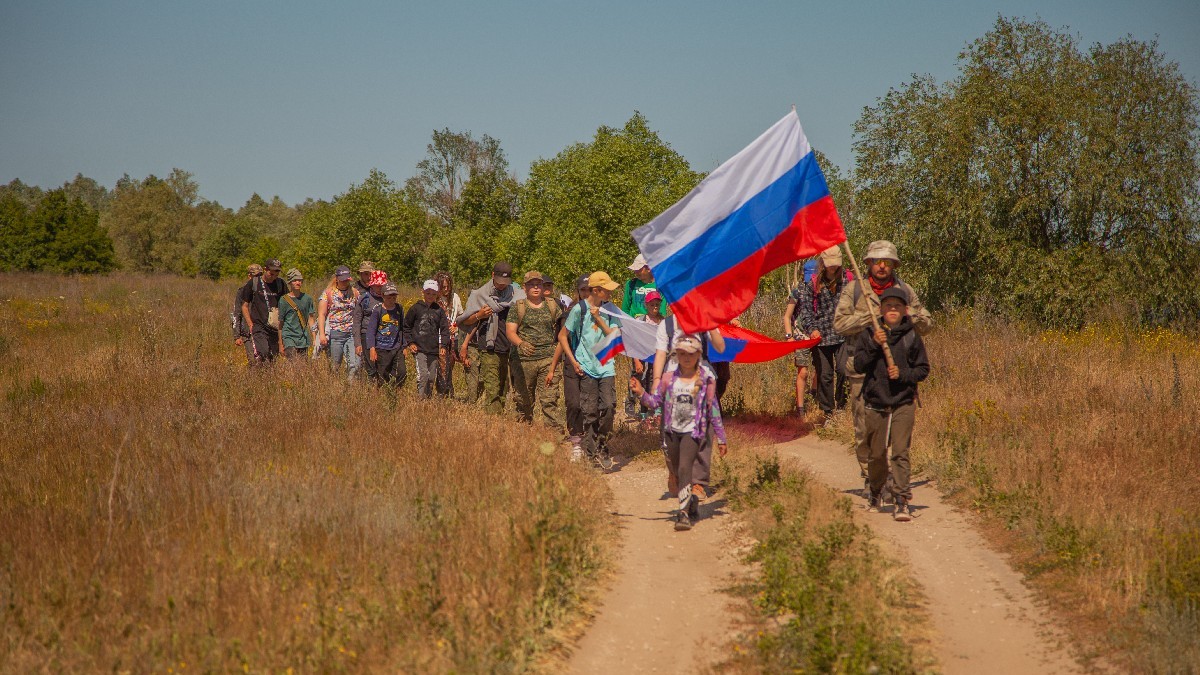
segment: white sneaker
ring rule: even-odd
[[[584,454],[581,446],[577,444],[572,446],[571,457],[571,462],[578,462],[582,461]]]

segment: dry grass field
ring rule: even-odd
[[[307,362],[250,373],[226,323],[232,285],[163,277],[72,278],[6,274],[0,277],[0,594],[0,663],[6,671],[285,671],[498,672],[527,670],[540,660],[570,622],[602,564],[608,524],[602,483],[544,444],[550,435],[483,415],[463,405],[418,401],[407,393],[391,397],[366,384],[350,384]]]

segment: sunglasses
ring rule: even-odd
[[[884,267],[891,268],[895,267],[896,262],[889,259],[879,259],[871,261],[871,264]]]

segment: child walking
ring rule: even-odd
[[[663,433],[668,461],[678,480],[679,509],[675,524],[675,531],[689,530],[699,517],[699,499],[693,491],[694,468],[698,457],[703,457],[702,447],[711,442],[710,433],[716,436],[719,456],[726,457],[727,445],[716,389],[716,376],[709,370],[700,366],[701,339],[686,334],[675,341],[677,368],[664,374],[653,393],[647,392],[636,377],[631,377],[629,385],[647,408],[655,408],[661,405],[663,409]]]
[[[865,414],[866,439],[868,447],[868,511],[879,512],[883,504],[885,488],[894,498],[893,519],[907,523],[913,516],[911,501],[909,447],[915,420],[915,402],[918,384],[928,376],[930,368],[924,343],[915,330],[908,314],[908,295],[902,288],[892,287],[882,292],[880,309],[886,330],[862,331],[857,337],[854,359],[854,370],[865,374],[862,392]],[[895,366],[887,366],[883,350],[885,343],[890,348]],[[891,451],[890,472],[888,456],[889,447]]]
[[[405,319],[403,307],[397,302],[398,290],[395,284],[390,282],[382,286],[382,301],[372,306],[366,320],[364,334],[364,339],[368,352],[368,362],[372,364],[371,375],[378,385],[391,385],[398,389],[402,388],[406,380],[407,373],[403,350],[405,342],[402,329]]]

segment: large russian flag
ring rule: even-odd
[[[762,275],[790,262],[812,256],[847,239],[824,178],[794,110],[748,146],[715,170],[683,199],[632,233],[654,274],[658,290],[666,297],[682,329],[690,333],[708,330],[736,318],[752,304]]]
[[[706,355],[711,363],[724,362],[751,363],[760,363],[776,359],[789,354],[799,349],[807,349],[818,345],[821,338],[798,341],[778,341],[751,330],[731,325],[723,325],[719,328],[725,343],[725,351],[717,352],[710,341]]]

